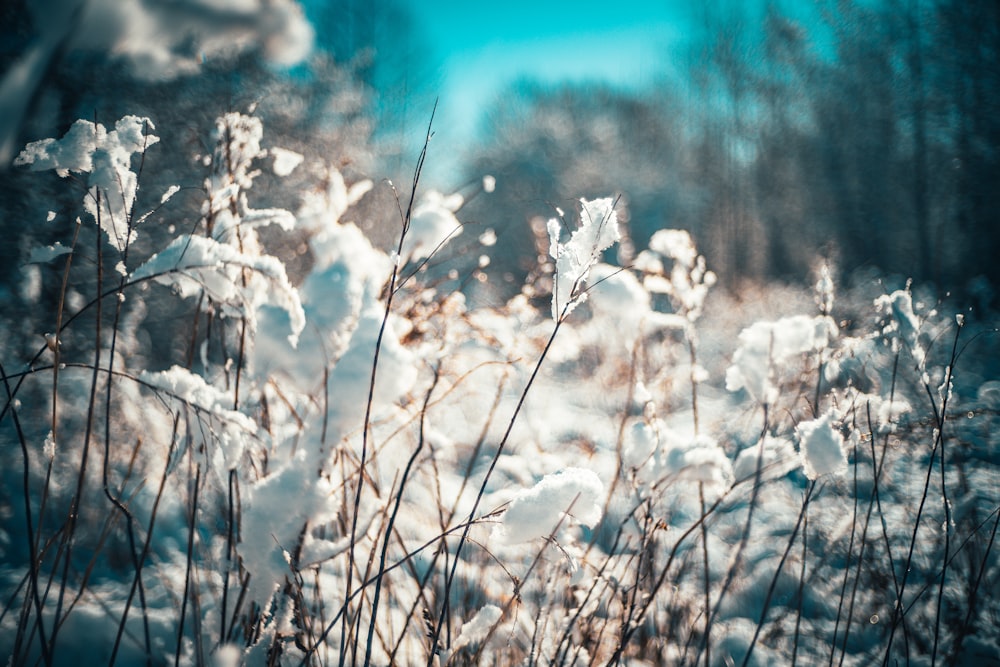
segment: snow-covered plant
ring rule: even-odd
[[[12,500],[0,497],[0,544],[8,612],[0,615],[0,647],[12,664],[64,664],[82,641],[110,664],[249,665],[391,664],[733,664],[919,661],[935,652],[958,664],[1000,644],[983,601],[994,567],[996,436],[994,386],[953,375],[959,352],[940,362],[927,342],[955,324],[919,307],[906,289],[877,299],[878,328],[842,336],[833,319],[833,273],[822,269],[814,291],[785,289],[760,321],[707,295],[716,279],[686,230],[659,230],[630,267],[601,263],[601,254],[622,236],[613,199],[581,200],[580,226],[565,238],[559,221],[540,226],[554,264],[552,303],[536,304],[527,293],[497,304],[461,287],[478,283],[497,235],[487,229],[461,236],[464,195],[417,191],[385,215],[367,197],[375,182],[350,179],[325,159],[268,146],[260,119],[235,113],[220,116],[203,159],[204,201],[190,220],[168,192],[153,213],[135,215],[138,178],[131,165],[151,124],[128,116],[111,132],[80,122],[64,138],[29,144],[20,164],[86,177],[88,209],[102,228],[74,227],[110,239],[130,267],[109,291],[99,266],[76,260],[77,245],[63,237],[26,252],[39,284],[61,263],[63,280],[55,326],[31,333],[35,356],[2,360],[1,445],[14,448],[22,464],[3,473]],[[847,294],[836,302],[858,329],[873,322],[871,297],[857,304]],[[301,177],[304,190],[280,192],[281,209],[255,188],[266,166],[277,190]],[[919,360],[919,382],[894,362],[903,346]],[[152,243],[131,243],[141,219]],[[565,317],[587,298],[579,323]],[[729,368],[724,382],[701,368]],[[934,629],[927,643],[914,627]],[[152,155],[143,174],[157,175]]]
[[[130,280],[137,281],[149,278],[172,287],[177,295],[183,298],[203,296],[218,309],[221,316],[246,320],[252,333],[256,331],[257,313],[268,304],[287,311],[291,333],[287,336],[294,347],[305,324],[305,317],[297,290],[289,283],[283,263],[272,256],[240,252],[234,245],[218,242],[208,237],[184,235],[173,240],[165,249],[154,255],[132,273]]]
[[[419,203],[414,207],[409,224],[406,229],[403,243],[402,260],[407,261],[418,261],[429,257],[462,232],[462,225],[454,215],[464,204],[464,197],[457,192],[447,196],[433,190],[425,193]]]
[[[828,347],[839,331],[836,324],[829,316],[815,316],[795,315],[772,321],[757,322],[739,333],[740,345],[733,356],[733,362],[726,372],[726,387],[730,392],[745,389],[759,402],[772,405],[778,400],[783,384],[801,373],[802,360],[805,356]]]
[[[643,283],[647,290],[654,294],[663,294],[668,297],[675,313],[694,323],[701,314],[708,291],[717,281],[716,275],[707,268],[705,258],[698,253],[690,233],[686,230],[664,229],[654,233],[650,240],[648,249],[640,252],[635,261],[635,267],[643,273]],[[671,262],[669,270],[664,261]]]
[[[102,124],[84,120],[77,120],[61,139],[48,138],[30,143],[15,159],[14,166],[27,166],[33,171],[54,170],[64,179],[72,173],[86,175],[85,183],[88,189],[83,201],[84,208],[105,233],[109,243],[122,253],[135,238],[133,210],[138,187],[138,176],[131,166],[134,155],[141,153],[160,140],[148,132],[155,128],[148,118],[127,115],[116,122],[114,130],[108,131]]]
[[[600,261],[601,254],[621,238],[615,208],[617,201],[611,197],[592,200],[581,199],[580,223],[565,244],[560,242],[562,228],[558,218],[551,218],[547,224],[549,240],[549,254],[555,261],[552,296],[552,318],[556,321],[562,320],[587,298],[584,287],[594,266]]]
[[[834,427],[832,415],[828,413],[817,419],[800,422],[796,428],[804,471],[808,479],[813,480],[820,476],[846,472],[847,460],[844,451],[844,440],[842,434]]]
[[[897,290],[889,294],[878,297],[874,303],[877,312],[881,317],[881,333],[889,342],[894,352],[902,348],[907,349],[917,363],[918,368],[923,369],[926,359],[926,355],[920,339],[920,321],[914,311],[911,293],[908,286],[905,290]]]
[[[593,526],[600,520],[602,514],[603,486],[598,476],[590,470],[578,468],[567,468],[554,474],[546,476],[534,486],[518,493],[503,514],[498,534],[507,543],[516,543],[549,536],[560,524],[564,523],[566,515],[573,517],[584,525]]]
[[[832,311],[835,298],[835,287],[832,272],[828,263],[824,261],[819,267],[817,280],[814,286],[814,298],[821,315],[830,315]]]

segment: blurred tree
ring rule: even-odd
[[[996,3],[965,3],[954,0],[884,0],[875,3],[838,0],[815,4],[812,12],[774,0],[759,7],[735,10],[730,3],[707,3],[702,7],[705,41],[696,43],[692,82],[700,132],[702,184],[710,193],[705,252],[725,272],[751,278],[803,276],[815,253],[836,254],[843,269],[870,266],[955,288],[979,274],[995,284],[1000,277],[995,260],[1000,236],[995,218],[1000,138],[997,108],[1000,91],[1000,20]]]
[[[467,172],[471,181],[487,173],[496,176],[496,191],[489,196],[472,200],[464,211],[467,220],[496,230],[498,239],[489,271],[492,279],[506,282],[505,292],[518,289],[525,275],[539,262],[530,220],[556,218],[558,207],[570,214],[580,197],[620,196],[635,242],[644,246],[654,231],[666,225],[685,225],[697,232],[701,202],[696,190],[688,187],[696,176],[674,90],[661,90],[646,98],[598,84],[549,86],[522,80],[500,94],[484,122],[485,145],[468,161]]]
[[[928,84],[934,87],[933,94],[946,101],[940,124],[929,131],[949,144],[951,160],[940,162],[935,177],[951,172],[952,188],[941,212],[945,220],[940,232],[942,236],[957,236],[961,243],[960,261],[967,275],[986,275],[995,289],[1000,283],[1000,226],[996,217],[1000,206],[1000,68],[1000,7],[996,2],[962,2],[958,0],[940,0],[929,17],[937,28],[931,36],[932,47],[937,55],[936,67],[928,67]]]

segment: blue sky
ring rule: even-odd
[[[627,87],[642,87],[659,80],[668,69],[670,46],[683,38],[690,21],[686,14],[689,3],[678,0],[619,0],[615,2],[587,0],[574,1],[516,0],[491,3],[471,3],[458,0],[409,0],[418,25],[443,62],[437,127],[439,133],[447,134],[449,141],[463,142],[473,137],[477,120],[504,86],[523,75],[549,82],[598,80],[612,82]]]

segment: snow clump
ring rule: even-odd
[[[842,435],[832,426],[832,416],[828,413],[817,419],[801,422],[796,430],[800,443],[800,451],[804,471],[808,479],[814,480],[823,475],[840,473],[847,469],[847,461],[844,449],[844,440]]]
[[[797,315],[770,322],[760,321],[742,330],[739,336],[740,345],[733,357],[733,363],[726,371],[726,387],[730,392],[745,389],[761,403],[773,404],[778,400],[780,383],[789,363],[804,354],[824,350],[837,333],[837,326],[831,317]]]
[[[495,605],[488,604],[483,607],[467,622],[463,624],[459,635],[451,649],[454,651],[468,645],[477,643],[486,638],[490,631],[502,618],[502,610]]]
[[[55,170],[60,177],[65,178],[72,172],[89,174],[87,180],[88,192],[83,201],[84,207],[107,235],[110,243],[122,252],[136,238],[132,223],[132,210],[138,187],[138,176],[131,169],[131,158],[160,140],[147,131],[155,128],[149,118],[126,115],[115,124],[115,129],[109,132],[103,125],[82,119],[75,122],[61,139],[48,138],[29,143],[13,162],[17,166],[29,166],[32,171]]]
[[[521,543],[550,535],[559,526],[565,511],[587,526],[594,526],[601,518],[603,513],[601,503],[604,487],[597,475],[593,471],[571,467],[546,476],[532,488],[520,491],[515,497],[504,514],[500,525],[499,536],[508,544]]]
[[[925,352],[919,340],[920,322],[914,312],[911,293],[907,290],[895,290],[892,294],[879,296],[874,302],[877,311],[883,315],[882,333],[892,341],[893,349],[898,351],[898,346],[901,341],[910,351],[920,368],[924,368]]]
[[[581,291],[582,284],[588,279],[591,270],[598,262],[603,251],[609,248],[621,238],[615,207],[616,200],[608,197],[589,201],[581,199],[580,226],[572,234],[568,242],[564,244],[559,242],[561,227],[557,218],[548,220],[547,227],[550,243],[549,254],[556,261],[552,300],[552,317],[556,322],[567,315],[586,298],[586,293]]]
[[[457,193],[447,196],[433,190],[426,193],[414,209],[403,242],[401,256],[405,261],[418,261],[429,257],[443,245],[462,232],[462,225],[454,215],[464,203],[463,195]]]

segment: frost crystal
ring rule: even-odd
[[[589,201],[581,199],[580,227],[574,231],[566,245],[559,242],[561,228],[557,218],[548,220],[547,227],[550,242],[549,255],[556,260],[552,304],[552,318],[557,321],[568,314],[587,297],[581,289],[591,270],[599,261],[601,253],[621,239],[613,198],[603,198]]]
[[[808,479],[813,480],[822,475],[843,472],[847,466],[847,462],[843,447],[844,443],[843,436],[831,425],[831,415],[827,414],[817,419],[800,423],[796,430],[800,443],[800,452],[804,471]]]
[[[507,544],[521,543],[550,535],[560,523],[565,511],[585,525],[592,526],[599,521],[603,513],[601,503],[604,485],[593,471],[579,468],[567,468],[559,472],[546,476],[532,488],[519,492],[502,517],[500,535]]]

